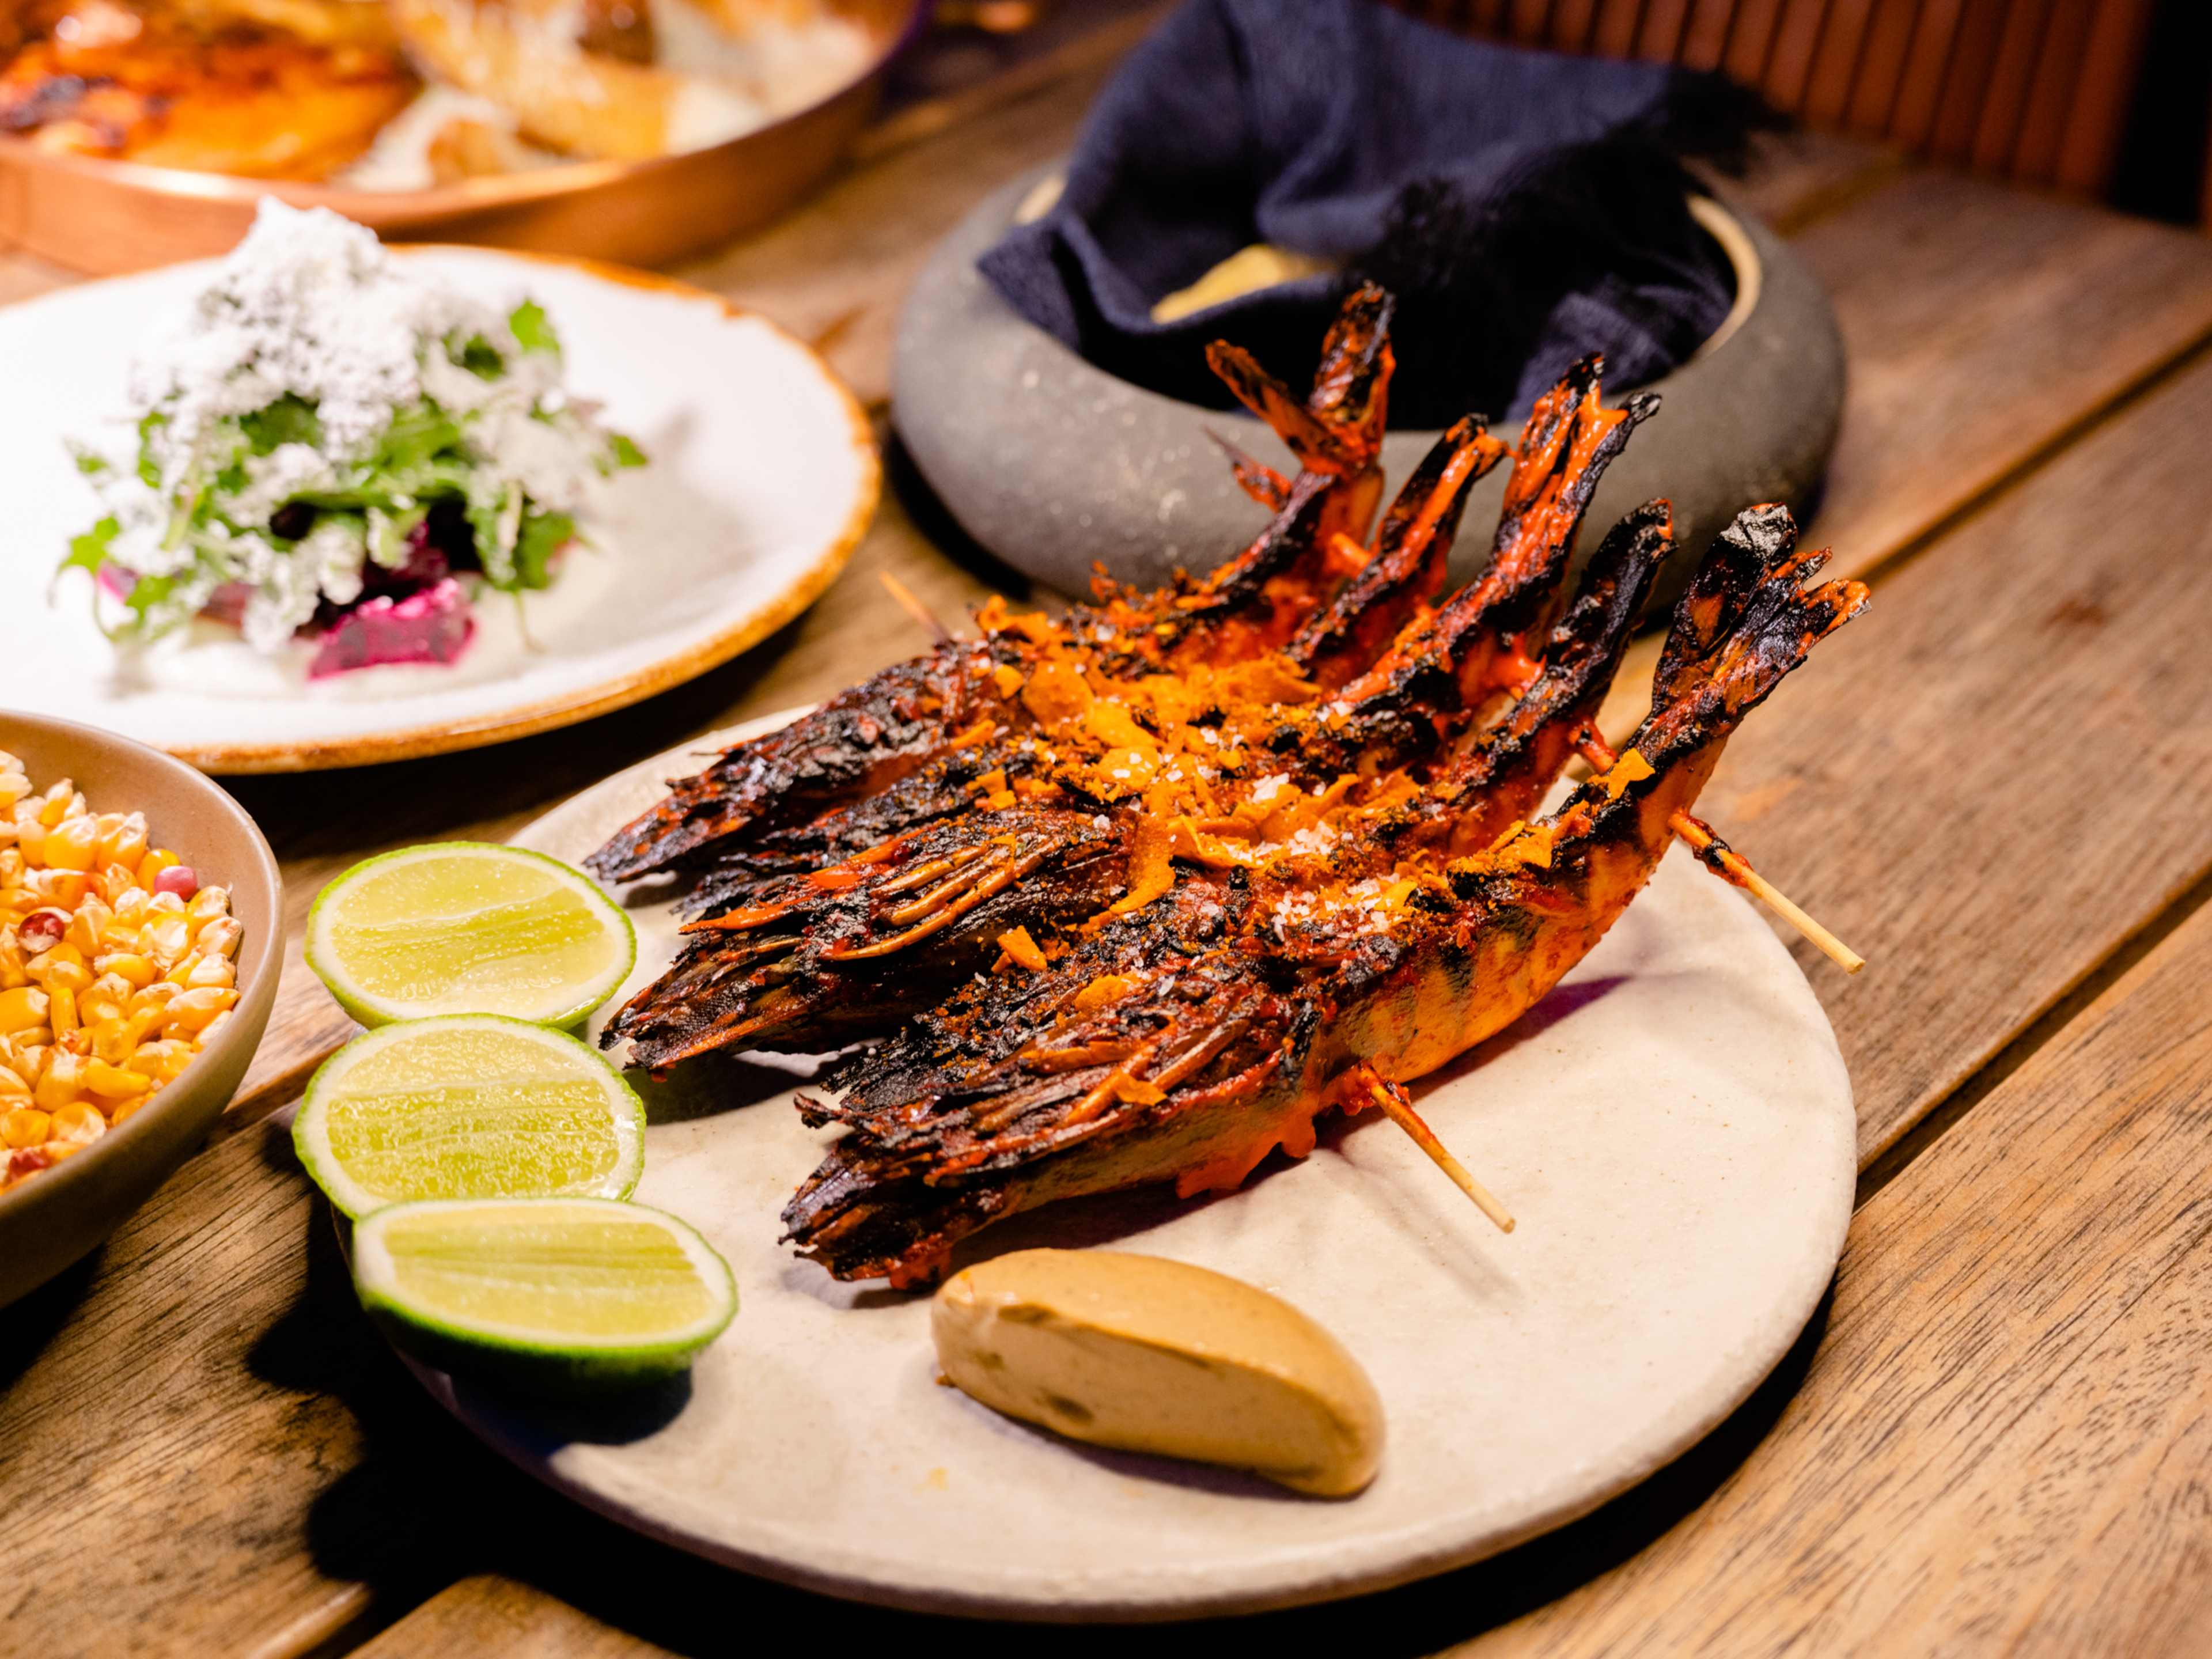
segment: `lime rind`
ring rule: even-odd
[[[557,1397],[589,1395],[660,1382],[687,1370],[698,1354],[727,1328],[738,1309],[736,1285],[728,1264],[692,1226],[667,1212],[620,1200],[554,1197],[419,1200],[386,1206],[356,1223],[352,1238],[356,1291],[366,1311],[394,1345],[434,1368],[455,1375],[483,1378],[518,1390]],[[647,1339],[613,1339],[485,1321],[464,1321],[410,1298],[400,1287],[385,1236],[392,1226],[426,1213],[496,1208],[604,1211],[659,1227],[679,1246],[714,1304],[707,1314]]]
[[[327,1104],[344,1077],[363,1060],[428,1029],[453,1030],[471,1025],[495,1027],[542,1045],[605,1090],[617,1154],[614,1167],[587,1191],[550,1194],[488,1192],[461,1199],[444,1198],[411,1201],[475,1201],[478,1200],[539,1198],[621,1200],[635,1189],[643,1168],[645,1115],[643,1101],[615,1066],[574,1036],[536,1023],[503,1015],[467,1013],[387,1024],[356,1037],[323,1063],[311,1079],[293,1124],[293,1141],[301,1165],[337,1208],[355,1220],[405,1199],[396,1200],[373,1191],[347,1174],[328,1139]]]
[[[307,964],[349,1016],[370,1029],[402,1020],[468,1012],[495,1012],[539,1024],[565,1029],[579,1024],[612,996],[635,969],[637,948],[635,927],[623,909],[586,873],[539,853],[498,843],[448,841],[398,849],[356,863],[321,889],[311,908],[305,933],[305,957]],[[550,872],[582,899],[621,946],[615,964],[548,1006],[525,1010],[410,1006],[384,998],[357,984],[339,962],[330,936],[335,902],[365,877],[405,864],[457,855],[520,862]]]

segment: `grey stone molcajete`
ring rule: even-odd
[[[975,269],[1046,168],[998,191],[936,248],[913,289],[901,320],[893,368],[896,428],[920,470],[965,530],[1010,565],[1065,593],[1086,592],[1095,563],[1124,581],[1153,586],[1178,567],[1203,574],[1249,541],[1267,515],[1234,484],[1209,427],[1287,471],[1289,453],[1257,421],[1158,395],[1100,371],[1012,310]],[[1803,517],[1834,444],[1845,382],[1843,348],[1832,307],[1816,281],[1779,238],[1757,222],[1700,200],[1698,214],[1737,264],[1739,301],[1729,320],[1696,358],[1653,386],[1663,405],[1607,474],[1588,523],[1597,528],[1654,495],[1670,498],[1682,543],[1698,551],[1743,506],[1779,501]],[[1500,467],[1475,489],[1453,563],[1453,580],[1465,580],[1483,562],[1506,470]],[[1394,488],[1435,440],[1434,432],[1398,431],[1387,439],[1383,459]],[[1677,557],[1656,598],[1668,600],[1693,562]],[[1526,410],[1513,410],[1497,429],[1514,434]]]

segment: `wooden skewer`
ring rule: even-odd
[[[949,642],[953,636],[915,594],[893,574],[887,570],[879,573],[879,580],[895,601],[917,623],[931,634],[935,642],[940,645]]]
[[[1501,1231],[1511,1233],[1516,1223],[1510,1212],[1448,1151],[1415,1109],[1401,1088],[1380,1078],[1370,1078],[1370,1091],[1379,1106],[1462,1191]]]
[[[1668,826],[1710,870],[1765,902],[1847,973],[1856,974],[1866,966],[1865,960],[1770,883],[1703,821],[1683,811],[1672,814]],[[1593,767],[1603,772],[1620,758],[1593,727],[1585,726],[1577,742],[1580,752]]]

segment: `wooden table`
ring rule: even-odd
[[[1857,981],[1797,947],[1838,1031],[1857,1089],[1864,1171],[1856,1218],[1832,1292],[1775,1376],[1711,1437],[1643,1486],[1554,1535],[1448,1577],[1343,1607],[1149,1635],[1164,1648],[1316,1637],[1359,1652],[1726,1653],[2212,1650],[2212,243],[2078,204],[1906,166],[1877,150],[1807,139],[1771,150],[1736,194],[1787,232],[1834,295],[1852,356],[1850,405],[1815,536],[1875,587],[1876,605],[1747,725],[1706,799],[1709,814],[1782,884],[1874,960]],[[876,580],[890,568],[945,611],[1014,581],[963,545],[892,459],[895,489],[851,569],[814,611],[741,661],[647,705],[566,732],[442,761],[236,786],[286,860],[295,941],[269,1041],[218,1133],[99,1255],[0,1319],[0,1651],[28,1654],[627,1655],[737,1650],[793,1618],[830,1649],[952,1632],[756,1583],[656,1547],[545,1493],[465,1434],[413,1383],[357,1314],[327,1217],[269,1121],[348,1028],[298,964],[297,923],[320,882],[365,854],[434,836],[498,836],[602,775],[713,726],[812,698],[921,644]],[[793,218],[687,273],[812,337],[878,410],[898,299],[925,251],[981,194],[1067,143],[1082,108],[1145,18],[1119,13],[1001,61],[979,42],[925,60],[936,83],[884,120],[853,167]],[[0,258],[0,296],[52,287],[60,273]],[[975,1652],[1012,1651],[1026,1632],[968,1626],[956,1635]],[[1055,1644],[1121,1651],[1127,1636],[1059,1633]]]

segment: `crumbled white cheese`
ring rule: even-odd
[[[218,418],[257,411],[289,392],[317,405],[327,455],[354,459],[384,431],[393,410],[423,395],[426,341],[481,333],[495,342],[509,339],[505,320],[491,307],[403,270],[371,231],[321,207],[295,210],[271,196],[262,199],[252,228],[225,260],[213,283],[140,353],[129,388],[134,404],[167,415],[163,447],[171,465],[180,467],[207,427]]]

